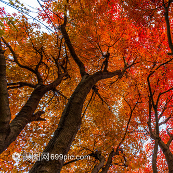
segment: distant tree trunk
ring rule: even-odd
[[[155,140],[154,150],[152,158],[152,165],[153,173],[158,173],[157,168],[157,160],[158,146],[158,139]]]
[[[159,145],[163,153],[164,154],[168,165],[169,173],[173,173],[173,155],[170,150],[168,146],[161,140],[159,141]]]

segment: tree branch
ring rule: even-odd
[[[61,25],[60,28],[62,34],[64,38],[69,50],[72,57],[78,66],[80,70],[80,73],[82,77],[86,74],[84,65],[81,61],[76,54],[72,44],[70,40],[69,36],[66,30],[64,25]]]
[[[152,158],[152,165],[153,173],[158,173],[157,168],[157,159],[158,145],[158,139],[156,139],[155,142],[154,150]]]
[[[14,62],[16,62],[17,63],[19,67],[24,68],[30,71],[35,74],[37,73],[31,68],[27,66],[25,66],[19,63],[21,62],[18,61],[18,57],[12,48],[6,41],[2,36],[2,39],[5,44],[10,50],[14,58]]]
[[[31,119],[31,123],[33,121],[46,121],[46,119],[42,118],[41,119],[41,115],[45,113],[44,111],[40,111],[36,112],[36,113],[32,115]]]
[[[168,135],[169,135],[170,138],[166,145],[169,147],[173,139],[173,134],[172,134],[168,131],[171,129],[173,129],[173,128],[169,128],[166,130]]]
[[[102,105],[104,102],[107,106],[109,105],[105,102],[107,101],[104,101],[104,100],[98,91],[98,89],[96,85],[95,84],[92,88],[95,93],[95,95],[96,93],[102,102]]]
[[[151,123],[151,119],[152,107],[152,103],[151,96],[149,96],[149,118],[148,122],[147,122],[150,134],[151,138],[155,139],[156,138],[152,130]]]
[[[163,5],[165,9],[165,15],[164,13],[165,17],[165,18],[167,29],[167,31],[168,43],[171,50],[171,53],[173,53],[173,47],[171,35],[171,31],[169,19],[169,14],[168,16],[169,12],[170,3],[173,1],[169,0],[168,1],[167,7],[166,4],[165,5],[164,0],[163,1]]]
[[[36,86],[36,85],[30,83],[24,82],[18,82],[14,83],[9,83],[7,84],[8,88],[6,89],[10,90],[8,89],[13,89],[22,87],[27,86],[33,88],[37,87]],[[12,85],[13,85],[13,86],[12,87]]]
[[[83,118],[85,114],[90,103],[91,102],[94,95],[94,91],[93,90],[92,95],[84,111],[82,117]]]
[[[159,126],[160,126],[167,123],[168,122],[171,117],[172,119],[172,114],[167,118],[166,119],[166,120],[160,123],[159,122]]]
[[[159,93],[156,103],[157,106],[159,101],[161,95],[162,95],[172,90],[173,90],[173,87],[161,93]]]
[[[102,170],[101,173],[107,173],[107,170],[108,172],[110,165],[111,167],[112,161],[113,156],[114,157],[116,153],[115,154],[114,149],[112,149],[112,151],[110,153],[107,161],[106,164]]]
[[[133,112],[135,109],[138,103],[138,101],[137,101],[134,107],[133,108],[132,110],[130,106],[130,108],[131,110],[129,119],[127,123],[126,129],[124,135],[122,139],[118,145],[116,151],[116,153],[119,149],[119,148],[125,139],[127,133],[128,127],[130,123],[131,117],[132,119]],[[138,99],[139,101],[139,98]]]
[[[166,145],[169,147],[173,139],[173,137],[172,135]]]
[[[55,88],[55,89],[52,90],[54,91],[61,96],[65,98],[63,99],[69,100],[69,98],[68,98],[60,91]]]
[[[167,108],[168,103],[170,102],[172,98],[168,100],[169,99],[167,99],[165,104],[160,115],[159,116],[159,121],[160,119],[163,115],[165,111]]]
[[[92,173],[98,173],[101,168],[103,168],[105,160],[104,156],[103,156],[100,154],[102,153],[98,154],[98,156],[97,156],[100,162],[96,165],[95,166],[92,171]]]

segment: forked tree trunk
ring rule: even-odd
[[[53,154],[63,155],[61,156],[67,155],[67,154],[74,139],[80,127],[81,123],[81,115],[84,102],[87,95],[95,84],[100,80],[103,79],[112,77],[116,75],[120,75],[122,72],[118,70],[114,72],[98,72],[90,76],[88,75],[84,75],[81,81],[78,85],[71,97],[64,110],[61,117],[58,127],[55,132],[54,135],[47,146],[43,152],[45,153],[49,153],[49,156]],[[64,160],[60,160],[53,159],[52,161],[49,157],[49,161],[41,160],[43,161],[37,161],[33,167],[30,171],[30,173],[48,172],[49,173],[59,173],[61,170],[64,163]]]
[[[31,122],[32,121],[40,121],[44,119],[39,117],[43,111],[39,111],[39,114],[34,113],[38,105],[40,100],[44,95],[47,92],[54,89],[54,88],[60,84],[63,78],[66,74],[66,73],[59,75],[57,79],[53,82],[48,85],[41,85],[34,88],[34,90],[26,103],[22,108],[15,118],[10,123],[11,117],[10,109],[9,107],[8,92],[7,88],[6,71],[6,62],[4,54],[4,51],[2,50],[1,41],[1,37],[0,40],[0,153],[2,153],[17,137],[26,125],[26,124]]]

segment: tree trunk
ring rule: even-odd
[[[51,159],[50,156],[55,154],[63,156],[67,155],[67,154],[74,139],[80,127],[81,123],[81,116],[83,105],[84,102],[87,95],[95,84],[100,80],[103,79],[112,77],[116,75],[120,75],[122,72],[118,70],[114,72],[98,72],[90,76],[88,75],[84,75],[81,81],[78,85],[67,104],[62,114],[58,127],[54,133],[54,135],[47,146],[43,152],[44,153],[49,153],[49,161],[43,160],[39,161],[38,160],[30,171],[30,173],[48,172],[55,173],[59,173],[61,170],[64,163],[64,160],[57,159]]]
[[[173,173],[173,155],[170,150],[168,146],[161,140],[159,140],[159,145],[162,150],[163,154],[164,154],[168,165],[169,173]]]
[[[32,121],[37,121],[38,116],[34,117],[34,113],[37,108],[38,105],[40,100],[44,95],[46,92],[50,90],[55,88],[56,86],[60,84],[63,78],[66,74],[65,73],[60,75],[59,76],[59,77],[52,83],[48,85],[42,85],[35,88],[25,105],[22,108],[15,118],[14,118],[10,124],[9,125],[10,120],[10,118],[8,122],[6,119],[6,124],[5,124],[5,120],[1,121],[2,123],[3,124],[10,126],[10,132],[6,131],[4,131],[5,139],[3,138],[4,139],[0,149],[0,153],[2,153],[17,137],[26,125]],[[5,112],[4,113],[4,117],[8,117],[8,111],[7,111]],[[1,92],[6,90],[7,92],[7,87],[2,90],[0,90]],[[7,109],[6,107],[2,105],[2,109],[6,109],[4,111]],[[0,140],[2,139],[2,135],[0,132]],[[5,126],[0,126],[0,128],[1,128]],[[3,103],[2,103],[0,104],[5,104]],[[2,113],[1,116],[2,118]],[[7,98],[8,100],[8,97]]]
[[[154,150],[152,158],[152,165],[153,173],[158,173],[157,168],[157,160],[158,146],[158,139],[155,140]]]
[[[8,93],[7,89],[6,72],[6,63],[4,55],[4,51],[2,50],[1,41],[0,42],[0,152],[4,146],[4,142],[6,138],[10,132],[10,128],[9,123],[11,119],[11,115],[9,106]]]

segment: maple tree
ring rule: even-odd
[[[16,172],[21,171],[40,172],[111,172],[173,172],[173,156],[172,151],[173,147],[172,120],[172,83],[173,79],[172,70],[172,56],[173,52],[172,39],[172,0],[150,0],[136,1],[126,0],[122,1],[116,0],[87,1],[83,0],[75,1],[64,0],[60,1],[49,1],[42,3],[38,0],[40,7],[37,12],[38,16],[33,21],[29,20],[31,16],[28,9],[21,3],[17,1],[2,2],[19,10],[20,14],[9,14],[4,8],[0,8],[1,21],[0,72],[0,107],[1,111],[0,122],[0,146],[1,156],[0,161],[4,172],[12,171]],[[31,160],[24,159],[25,153],[42,153],[49,153],[50,158],[37,161],[32,158]],[[86,159],[73,158],[69,159],[55,159],[50,156],[82,156]],[[20,153],[22,157],[20,160],[15,160],[10,157],[15,152]],[[43,31],[41,27],[47,27],[47,32]]]

